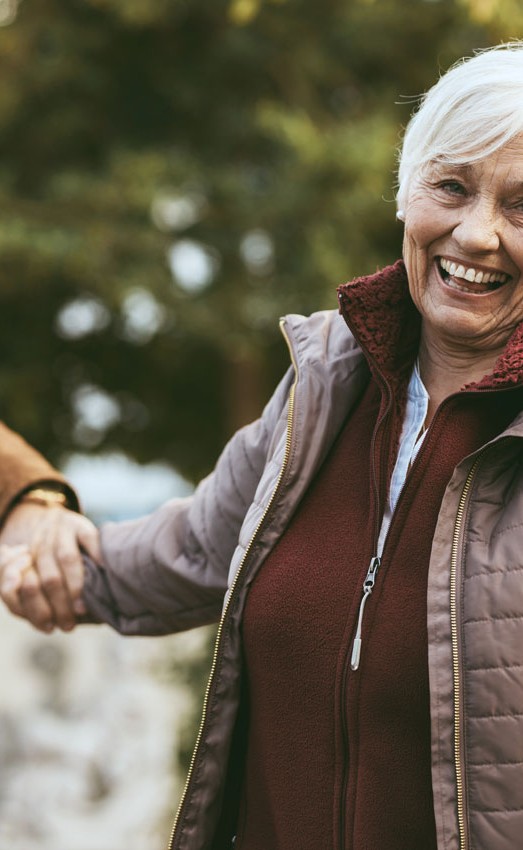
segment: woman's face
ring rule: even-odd
[[[514,329],[523,319],[523,136],[519,136],[505,147],[482,161],[462,167],[437,162],[412,182],[405,211],[404,255],[412,297],[423,318],[423,329],[427,341],[465,351],[497,351],[503,347]]]

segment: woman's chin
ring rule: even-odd
[[[508,324],[506,328],[498,323],[492,313],[481,315],[464,310],[460,306],[452,305],[441,305],[435,309],[426,311],[422,315],[423,334],[428,345],[435,345],[442,350],[446,349],[456,351],[460,350],[467,359],[469,354],[477,353],[481,357],[489,350],[499,353],[505,346],[514,329],[512,323]]]
[[[490,329],[497,338],[499,329],[496,319],[496,313],[492,308],[492,299],[468,293],[462,293],[440,283],[437,291],[431,299],[424,299],[421,305],[421,310],[423,325],[431,331],[431,336],[435,341],[439,339],[448,343],[457,344],[461,347],[482,348]]]
[[[503,313],[504,289],[508,284],[491,291],[480,290],[476,291],[456,283],[453,279],[443,280],[439,274],[430,274],[429,284],[422,298],[416,300],[425,326],[431,329],[431,335],[461,345],[483,348],[491,332],[497,348],[499,343],[499,321]]]

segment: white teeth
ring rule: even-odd
[[[472,292],[471,291],[470,289],[464,286],[460,286],[455,280],[451,279],[447,280],[447,284],[449,287],[461,292],[468,293]]]
[[[440,258],[440,264],[443,270],[453,277],[462,279],[471,282],[488,284],[492,283],[505,284],[510,277],[502,272],[490,273],[478,271],[472,267],[465,268],[464,266],[451,261],[444,258]]]

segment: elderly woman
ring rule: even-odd
[[[339,311],[282,320],[293,364],[258,422],[237,433],[192,499],[168,503],[149,518],[102,528],[103,565],[86,565],[84,599],[92,619],[104,620],[126,634],[166,633],[221,619],[196,749],[171,838],[171,850],[513,850],[522,844],[523,825],[523,279],[523,45],[518,43],[481,53],[451,69],[424,98],[406,131],[399,171],[398,218],[405,223],[404,261],[339,288]],[[3,599],[19,613],[27,613],[24,582],[33,572],[21,552],[4,557],[4,576],[25,573]],[[32,593],[32,621],[39,624]]]

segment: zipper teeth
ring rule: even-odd
[[[450,579],[450,607],[453,669],[454,704],[454,733],[455,769],[457,796],[457,806],[459,833],[459,850],[467,850],[467,827],[465,815],[464,794],[464,768],[461,756],[461,686],[458,626],[457,595],[457,576],[459,543],[466,504],[478,466],[482,456],[483,451],[475,460],[467,476],[460,499],[456,516],[452,541]]]
[[[172,828],[168,846],[168,850],[173,850],[174,839],[188,791],[202,738],[205,725],[210,694],[217,666],[218,657],[221,647],[221,639],[223,631],[223,626],[229,610],[233,596],[245,563],[250,553],[253,544],[273,504],[280,487],[290,456],[294,407],[295,390],[298,377],[297,366],[285,327],[285,320],[281,319],[279,325],[288,347],[295,375],[289,394],[286,439],[283,461],[276,483],[269,500],[245,550],[229,590],[228,598],[219,623],[215,642],[211,667],[202,706],[202,716],[185,783]]]

